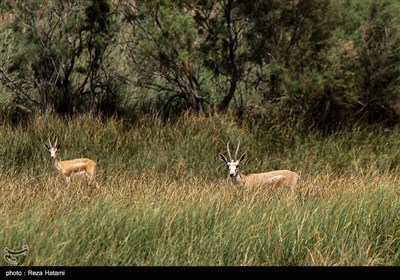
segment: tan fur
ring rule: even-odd
[[[291,188],[292,190],[298,186],[300,180],[300,176],[295,172],[288,170],[276,170],[268,172],[260,173],[256,173],[245,175],[240,173],[236,176],[232,178],[234,184],[240,184],[245,186],[260,185],[270,185],[286,187]]]
[[[75,174],[83,172],[87,174],[89,176],[94,176],[95,172],[96,164],[95,162],[87,158],[78,158],[80,159],[75,159],[62,161],[58,162],[59,168],[59,170],[64,176],[68,177],[75,176]]]
[[[76,176],[85,175],[92,179],[94,177],[96,169],[96,163],[93,161],[87,158],[79,158],[77,159],[68,160],[62,161],[52,160],[53,165],[57,169],[59,173],[63,175],[67,183],[70,182],[71,178]]]
[[[244,161],[246,157],[246,153],[243,154],[239,159],[237,158],[239,150],[240,145],[240,141],[238,138],[238,142],[233,159],[232,159],[230,151],[230,141],[228,141],[227,146],[227,151],[229,158],[221,153],[219,155],[220,159],[225,162],[229,170],[229,174],[234,184],[238,184],[246,186],[263,185],[268,185],[276,187],[282,187],[289,188],[293,191],[299,185],[300,177],[297,173],[289,170],[277,170],[268,172],[260,173],[254,173],[246,175],[240,173],[239,168],[240,163]]]
[[[57,136],[53,145],[49,138],[47,143],[44,143],[44,147],[50,152],[51,162],[55,169],[62,175],[63,175],[67,183],[71,180],[71,178],[75,176],[86,175],[92,179],[94,177],[96,170],[96,164],[93,160],[86,158],[82,158],[74,159],[70,160],[58,161],[56,156],[59,148],[60,148],[60,143]]]

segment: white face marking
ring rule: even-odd
[[[57,148],[51,147],[49,150],[51,159],[55,159],[56,157],[57,152]]]
[[[231,162],[227,162],[227,165],[229,169],[229,174],[232,178],[233,177],[237,175],[237,169],[239,165],[239,161],[229,161]]]

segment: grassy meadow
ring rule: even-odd
[[[24,244],[29,245],[30,253],[19,258],[19,265],[40,266],[204,266],[351,266],[400,265],[400,203],[399,199],[400,129],[386,130],[379,128],[357,129],[329,134],[314,132],[305,133],[295,128],[272,125],[259,130],[256,125],[239,124],[228,116],[200,117],[186,116],[176,122],[163,123],[159,119],[148,117],[129,125],[114,119],[103,122],[96,118],[82,117],[67,122],[56,118],[37,118],[28,126],[19,128],[0,123],[0,245],[18,250]],[[227,169],[217,156],[219,152],[225,153],[226,142],[230,139],[235,143],[239,137],[242,143],[240,153],[247,152],[248,157],[241,167],[243,174],[278,169],[292,169],[302,176],[302,184],[295,193],[279,192],[264,187],[242,188],[231,185]],[[62,145],[58,155],[60,160],[81,157],[89,157],[96,161],[98,169],[95,182],[75,179],[69,186],[53,171],[48,154],[42,144],[52,135],[58,135]],[[2,258],[2,266],[8,264]]]

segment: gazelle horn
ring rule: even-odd
[[[58,138],[56,135],[54,141],[54,146],[52,147],[57,147],[58,145]]]
[[[240,139],[238,139],[238,142],[237,147],[235,153],[235,162],[237,159],[238,154],[239,150],[240,144]]]
[[[227,151],[229,158],[230,162],[232,160],[230,152],[229,143],[230,145],[230,139],[227,143]]]

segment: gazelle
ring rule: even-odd
[[[256,173],[245,175],[239,172],[239,167],[240,163],[246,158],[246,153],[243,154],[238,161],[237,156],[239,151],[240,143],[239,139],[234,156],[234,159],[232,160],[229,147],[230,141],[228,141],[227,146],[227,152],[229,157],[229,161],[221,152],[219,155],[221,160],[227,164],[229,170],[229,174],[234,184],[239,184],[247,186],[254,185],[273,185],[278,186],[287,187],[293,190],[299,183],[300,177],[297,173],[289,170],[277,170],[268,172],[260,173]]]
[[[49,151],[51,159],[52,164],[57,171],[64,176],[67,183],[69,183],[72,177],[77,176],[86,175],[93,179],[96,169],[96,164],[93,160],[86,158],[81,158],[69,160],[59,161],[57,159],[57,153],[60,148],[60,143],[57,137],[56,138],[53,146],[49,138],[47,143],[44,143],[44,147]]]

